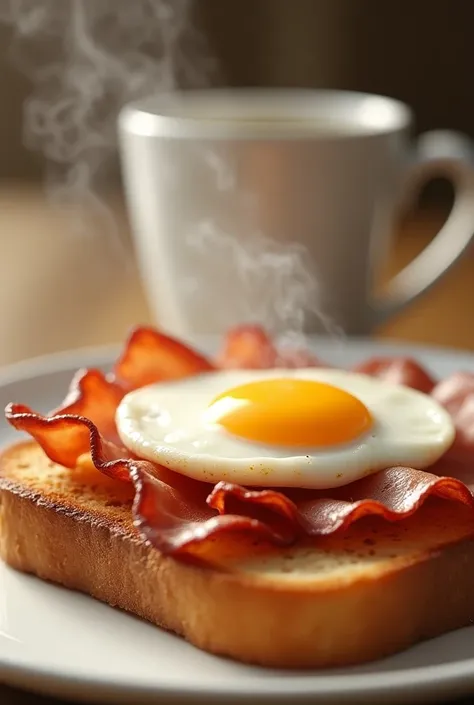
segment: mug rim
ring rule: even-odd
[[[211,88],[185,90],[150,96],[127,104],[122,109],[119,116],[119,128],[123,132],[145,137],[264,139],[308,139],[324,141],[366,137],[387,136],[407,129],[413,121],[413,114],[408,105],[392,97],[368,93],[333,89],[288,88]]]

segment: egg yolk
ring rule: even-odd
[[[270,379],[242,385],[226,391],[214,399],[206,412],[206,421],[221,425],[227,432],[250,441],[282,446],[319,447],[350,442],[368,430],[372,424],[371,415],[363,403],[348,392],[323,382],[295,379]]]

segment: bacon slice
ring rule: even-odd
[[[288,494],[274,490],[249,490],[235,484],[220,482],[210,491],[209,485],[176,474],[156,464],[134,458],[128,452],[102,437],[90,419],[74,416],[44,417],[21,405],[8,405],[6,417],[17,429],[29,432],[53,461],[73,469],[81,455],[90,451],[93,463],[98,470],[117,480],[134,482],[136,493],[133,510],[136,524],[142,535],[163,553],[184,556],[192,552],[194,546],[215,535],[233,531],[247,531],[257,538],[279,545],[289,545],[300,535],[319,536],[332,534],[364,516],[377,515],[391,521],[401,520],[413,514],[430,495],[465,503],[474,509],[474,498],[469,488],[459,480],[401,467],[391,468],[332,492],[329,498],[319,492],[298,490]]]
[[[120,444],[115,422],[115,412],[126,391],[160,381],[180,378],[215,369],[208,360],[181,343],[151,328],[137,328],[131,334],[120,358],[115,365],[113,374],[108,376],[96,369],[80,369],[73,378],[68,392],[63,402],[47,416],[69,415],[87,417],[106,438],[116,444]]]
[[[217,357],[218,367],[229,369],[266,369],[276,367],[284,367],[288,368],[321,366],[321,362],[306,349],[297,349],[277,350],[267,333],[258,325],[245,325],[231,329],[225,339],[223,349]]]
[[[457,372],[442,380],[436,384],[431,393],[434,398],[448,410],[451,414],[455,414],[463,407],[467,400],[474,398],[474,373],[468,372]]]
[[[389,521],[398,521],[409,517],[419,509],[429,496],[434,496],[460,502],[469,506],[474,510],[474,497],[471,488],[467,487],[461,480],[447,476],[441,476],[428,472],[405,467],[391,467],[331,492],[332,498],[322,497],[318,499],[301,497],[297,502],[300,518],[307,533],[312,536],[327,535],[346,528],[355,521],[365,516],[374,515],[380,516]]]
[[[6,418],[17,430],[24,431],[31,435],[42,448],[46,455],[54,462],[68,468],[74,469],[80,457],[85,454],[90,453],[94,464],[97,469],[113,478],[130,482],[128,467],[124,461],[128,455],[128,451],[102,436],[93,422],[85,417],[72,415],[59,415],[48,417],[33,412],[29,407],[18,404],[10,404],[6,407],[5,414]]]
[[[179,491],[172,485],[168,484],[147,469],[142,461],[131,464],[130,470],[136,489],[136,494],[133,509],[135,517],[135,524],[145,538],[163,553],[184,556],[192,552],[195,545],[201,544],[210,537],[231,532],[247,532],[257,539],[265,540],[277,545],[290,545],[297,537],[299,530],[297,522],[286,521],[272,505],[267,512],[244,511],[240,513],[229,512],[218,514],[207,504],[201,488],[208,487],[203,483],[195,483],[202,487],[189,486],[187,491],[183,490]]]
[[[264,369],[274,367],[276,363],[277,355],[277,351],[269,337],[261,327],[257,325],[247,325],[233,328],[226,335],[223,348],[217,357],[217,363],[219,368],[242,369]]]
[[[244,512],[249,504],[277,511],[291,522],[300,526],[307,535],[314,536],[328,535],[348,526],[354,521],[368,515],[379,515],[390,521],[396,521],[412,515],[430,495],[462,502],[474,508],[474,498],[469,488],[459,480],[449,477],[442,477],[426,472],[403,467],[392,467],[331,492],[332,498],[325,497],[321,492],[296,491],[286,494],[273,490],[251,491],[239,486],[222,482],[218,484],[208,498],[209,505],[215,507],[222,513],[226,512],[230,502],[235,509],[237,500]]]
[[[474,498],[470,489],[459,480],[401,467],[391,468],[339,490],[331,499],[316,492],[303,491],[295,492],[293,498],[275,490],[252,490],[230,483],[219,482],[207,497],[207,508],[203,493],[204,483],[188,480],[177,489],[173,484],[176,478],[168,479],[168,483],[156,476],[156,468],[152,472],[143,461],[131,463],[130,470],[137,490],[134,504],[135,523],[145,537],[162,552],[174,555],[186,555],[196,545],[213,536],[233,531],[246,531],[256,538],[282,546],[291,544],[298,536],[305,535],[314,537],[329,535],[347,528],[355,521],[365,516],[378,515],[389,521],[397,521],[407,518],[416,512],[430,496],[461,502],[474,510]],[[213,514],[212,509],[218,510],[219,515]]]
[[[322,367],[331,367],[331,365],[324,363],[307,350],[298,348],[287,348],[289,349],[280,350],[278,354],[277,363],[280,367],[289,368]]]
[[[120,443],[115,422],[115,412],[124,395],[124,390],[116,383],[107,379],[101,371],[93,369],[86,370],[82,369],[77,372],[72,381],[67,395],[61,405],[51,412],[48,416],[69,415],[82,416],[88,418],[97,428],[99,432],[113,442]]]
[[[447,457],[465,463],[471,462],[474,467],[474,374],[469,372],[458,372],[439,382],[432,391],[432,395],[439,403],[445,407],[450,414],[456,427],[456,437],[453,446],[449,449]]]
[[[389,521],[399,521],[411,515],[432,495],[474,507],[474,375],[466,373],[455,375],[432,387],[431,377],[414,361],[405,359],[378,359],[367,362],[363,371],[430,391],[453,414],[459,437],[456,452],[451,456],[447,455],[428,472],[402,467],[389,468],[346,486],[325,493],[305,490],[284,491],[251,489],[220,481],[215,487],[179,475],[153,463],[136,458],[118,443],[114,419],[117,404],[128,389],[162,379],[171,379],[214,369],[207,360],[184,346],[150,329],[140,329],[133,334],[110,379],[97,370],[80,371],[74,379],[65,401],[52,415],[43,416],[20,404],[10,404],[6,410],[6,419],[16,428],[30,434],[53,461],[74,471],[80,457],[88,452],[98,470],[120,481],[134,482],[136,493],[133,510],[136,525],[144,537],[164,553],[189,558],[194,548],[213,536],[232,531],[246,531],[256,538],[284,546],[292,542],[300,535],[323,536],[345,528],[363,516],[378,515]],[[230,339],[231,356],[224,359],[242,365],[269,364],[272,342],[262,336],[262,331],[247,328]],[[232,340],[239,343],[232,353]]]
[[[101,435],[93,423],[84,417],[65,415],[50,417],[43,416],[22,405],[10,404],[6,410],[6,418],[16,429],[28,432],[41,446],[50,459],[63,466],[74,469],[82,455],[89,452],[94,466],[101,472],[118,481],[134,482],[136,493],[133,510],[136,524],[143,535],[164,553],[172,554],[189,553],[194,545],[211,536],[232,531],[248,531],[257,537],[281,545],[289,544],[294,540],[298,531],[297,522],[278,521],[278,511],[273,512],[274,522],[243,514],[231,514],[219,515],[205,502],[211,486],[174,473],[156,464],[134,458],[126,449],[117,446]]]
[[[421,365],[411,358],[407,357],[374,357],[354,367],[354,371],[372,376],[377,377],[387,382],[407,386],[427,394],[431,392],[435,385],[435,381]]]
[[[206,358],[180,342],[152,328],[144,327],[139,327],[132,332],[121,355],[114,368],[113,380],[117,382],[124,388],[130,390],[160,381],[178,379],[215,369],[214,365]]]
[[[332,492],[332,498],[322,496],[321,492],[295,491],[291,495],[274,490],[249,490],[234,484],[219,482],[210,493],[209,485],[176,474],[156,464],[134,458],[126,451],[103,437],[89,419],[73,416],[44,417],[31,411],[28,407],[13,404],[7,407],[6,417],[16,428],[30,433],[53,461],[73,469],[81,455],[90,451],[93,463],[98,470],[117,480],[134,482],[136,493],[133,509],[136,525],[144,537],[165,554],[184,555],[191,553],[194,546],[213,536],[233,531],[247,531],[256,538],[266,540],[278,545],[289,545],[300,535],[319,536],[332,534],[364,516],[379,515],[390,521],[400,520],[413,514],[430,495],[462,502],[474,508],[474,498],[469,489],[459,480],[405,468],[391,468]]]

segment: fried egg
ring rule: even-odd
[[[293,487],[322,489],[339,487],[389,466],[404,465],[419,469],[430,466],[447,450],[454,440],[454,426],[448,413],[430,397],[406,387],[385,383],[365,375],[338,370],[311,368],[307,369],[237,370],[211,372],[177,381],[164,382],[141,388],[126,395],[118,407],[116,418],[120,438],[127,448],[141,458],[150,460],[186,476],[213,483],[223,480],[249,486]]]

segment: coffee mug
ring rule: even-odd
[[[220,334],[233,325],[253,320],[281,333],[287,328],[315,332],[332,322],[348,334],[363,336],[428,290],[466,252],[474,233],[474,175],[468,139],[454,132],[426,132],[413,144],[409,134],[414,119],[409,107],[393,99],[368,94],[325,90],[214,90],[185,92],[153,98],[125,106],[118,121],[125,188],[139,265],[152,310],[159,325],[171,333],[188,339],[204,333]],[[447,221],[425,250],[392,280],[382,297],[373,296],[373,279],[389,245],[393,222],[401,202],[434,177],[448,178],[455,187],[455,202]]]

